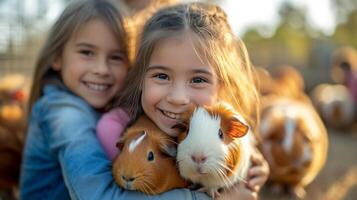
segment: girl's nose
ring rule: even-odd
[[[187,89],[184,85],[175,85],[174,87],[170,88],[170,90],[167,96],[167,101],[173,104],[182,105],[184,105],[189,104],[190,100],[189,95]]]
[[[102,75],[104,76],[109,74],[110,72],[109,67],[110,67],[107,62],[106,60],[101,60],[99,61],[98,61],[94,67],[93,71],[95,74]]]

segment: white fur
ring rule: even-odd
[[[312,160],[313,156],[312,154],[312,150],[311,146],[310,146],[306,144],[304,144],[303,153],[303,155],[301,159],[301,162],[304,163]]]
[[[211,172],[214,170],[220,168],[218,163],[225,163],[224,159],[228,153],[228,148],[219,137],[218,134],[220,127],[221,117],[211,117],[205,109],[199,107],[193,114],[190,123],[189,132],[187,136],[178,146],[178,152],[177,157],[180,174],[185,178],[190,180],[195,183],[199,183],[209,190],[216,189],[223,187],[228,187],[240,180],[246,178],[250,163],[250,159],[253,149],[252,145],[253,137],[250,129],[246,136],[237,139],[229,145],[240,146],[240,163],[231,177],[225,177],[223,181],[221,177]],[[194,155],[203,155],[208,157],[204,165],[202,165],[202,171],[209,174],[204,175],[197,172],[196,168],[197,164],[192,161],[191,156]],[[243,118],[239,115],[236,115],[239,119]]]
[[[292,113],[286,112],[287,117],[285,123],[285,135],[283,140],[283,144],[282,145],[284,149],[287,153],[290,153],[292,150],[294,140],[294,136],[296,128],[296,120]]]
[[[145,134],[142,134],[139,138],[135,139],[132,141],[131,142],[129,145],[129,152],[132,153],[135,149],[144,139],[146,135],[146,132],[143,133]]]

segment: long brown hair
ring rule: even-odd
[[[156,45],[161,39],[166,38],[189,31],[196,41],[195,47],[200,57],[209,63],[214,69],[223,88],[219,91],[218,98],[228,102],[247,119],[253,127],[258,120],[259,114],[259,110],[258,106],[259,96],[253,80],[253,71],[245,45],[233,33],[227,20],[227,16],[221,8],[213,4],[196,2],[196,3],[181,4],[165,8],[159,11],[151,18],[145,24],[139,44],[134,67],[129,73],[127,77],[127,84],[118,101],[118,105],[127,109],[133,115],[133,119],[137,118],[142,112],[140,98],[144,78],[149,62],[151,56]]]
[[[129,32],[130,25],[129,21],[122,16],[121,12],[122,12],[117,4],[108,0],[77,0],[68,5],[52,27],[43,48],[38,57],[35,68],[29,101],[29,114],[31,111],[31,107],[36,100],[42,96],[42,90],[46,80],[47,75],[51,73],[58,73],[51,69],[51,66],[57,57],[61,56],[65,43],[75,34],[79,31],[82,26],[90,20],[95,18],[99,18],[108,24],[116,35],[122,48],[128,57],[130,59],[129,43],[131,38]]]

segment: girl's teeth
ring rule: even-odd
[[[87,86],[91,89],[98,91],[103,91],[109,88],[109,85],[99,84],[90,83],[86,83]]]
[[[164,115],[165,115],[170,118],[175,119],[179,119],[180,117],[180,115],[178,114],[172,113],[167,111],[163,111]]]

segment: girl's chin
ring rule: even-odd
[[[179,133],[179,131],[171,128],[172,127],[167,127],[163,128],[159,128],[162,130],[168,135],[171,137],[177,137]]]
[[[176,131],[174,132],[166,133],[171,137],[176,137],[180,134]]]

